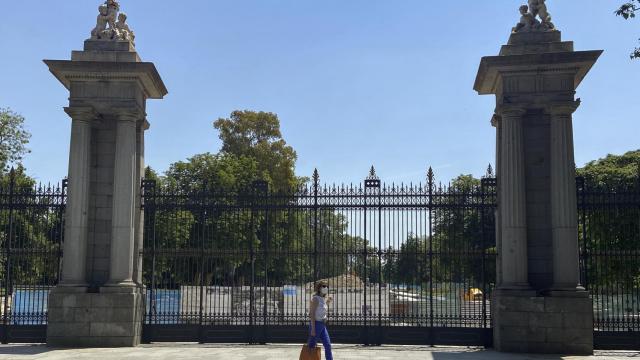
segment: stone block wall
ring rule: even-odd
[[[494,294],[492,306],[494,333],[494,343],[497,351],[512,352],[548,353],[587,355],[593,354],[593,325],[592,300],[587,297],[539,297],[507,296],[499,294]]]
[[[109,276],[110,246],[112,228],[113,184],[115,157],[115,121],[99,121],[92,130],[91,159],[91,168],[89,229],[87,249],[87,260],[86,264],[89,284],[94,287],[98,287],[107,282]]]
[[[138,288],[129,293],[106,292],[96,293],[69,293],[54,290],[49,297],[49,323],[47,327],[47,342],[49,346],[76,347],[111,346],[116,347],[139,345],[142,328],[142,320],[144,313],[143,294]]]
[[[541,110],[530,110],[523,118],[523,132],[525,171],[527,243],[528,279],[533,289],[545,289],[551,287],[553,280],[551,212],[550,195],[551,190],[550,185],[550,118]]]

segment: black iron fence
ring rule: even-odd
[[[264,183],[255,183],[252,189],[236,193],[220,193],[203,185],[197,192],[187,192],[145,180],[143,187],[145,222],[144,279],[147,290],[145,336],[148,341],[256,342],[299,341],[306,336],[307,308],[314,279],[329,279],[333,301],[330,312],[333,339],[342,343],[489,344],[491,337],[490,297],[495,281],[495,180],[490,175],[479,181],[468,178],[446,185],[436,184],[431,171],[423,185],[384,185],[372,172],[362,185],[354,186],[321,186],[316,173],[311,184],[292,194],[272,194]],[[59,185],[36,185],[19,170],[0,176],[0,339],[4,342],[41,342],[45,340],[48,292],[58,282],[66,193],[66,181]],[[598,348],[640,348],[640,181],[612,186],[597,184],[578,178],[577,186],[582,283],[590,290],[594,303],[594,340]]]
[[[640,348],[640,175],[636,182],[625,183],[617,182],[614,186],[588,181],[579,177],[577,182],[578,196],[579,233],[580,238],[582,281],[590,292],[594,305],[594,337],[596,348]]]
[[[36,185],[22,173],[22,169],[0,176],[0,313],[1,317],[0,338],[3,343],[12,342],[42,342],[46,334],[48,291],[57,284],[59,273],[63,232],[63,219],[66,197],[66,181],[58,185]]]
[[[489,344],[491,340],[489,300],[495,281],[495,237],[494,233],[495,179],[488,177],[479,182],[470,177],[445,186],[436,184],[431,170],[424,185],[383,185],[373,169],[363,184],[356,186],[321,186],[316,171],[310,185],[292,194],[271,194],[266,183],[257,182],[251,190],[238,193],[219,193],[202,183],[196,192],[164,187],[147,180],[143,184],[145,223],[144,278],[147,289],[147,309],[144,332],[147,341],[258,342],[300,341],[306,338],[307,312],[314,280],[328,279],[333,302],[329,313],[334,341],[350,343]]]

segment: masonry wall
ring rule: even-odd
[[[550,117],[543,114],[542,109],[538,110],[530,110],[524,118],[523,137],[525,152],[525,161],[526,205],[528,274],[529,282],[534,289],[540,290],[549,288],[553,283],[552,241],[550,191]]]
[[[100,121],[95,123],[92,133],[92,139],[91,170],[89,231],[87,253],[87,279],[92,286],[101,286],[109,279],[110,246],[112,227],[113,178],[115,158],[115,121]]]

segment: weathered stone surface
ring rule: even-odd
[[[494,324],[494,346],[500,351],[546,353],[591,354],[593,350],[593,320],[591,299],[579,296],[574,298],[564,297],[538,297],[508,296],[503,293],[498,292],[493,301],[495,303],[492,312]],[[588,308],[588,312],[580,312]]]
[[[136,288],[127,292],[91,293],[59,293],[53,292],[49,297],[49,324],[47,328],[47,341],[49,345],[58,346],[88,347],[93,346],[136,346],[140,341],[143,313],[143,297],[140,289]],[[60,306],[51,306],[56,303]]]
[[[520,7],[522,18],[498,56],[483,57],[473,88],[480,94],[496,95],[496,107],[492,125],[496,127],[498,178],[498,228],[496,233],[499,250],[497,261],[497,290],[493,293],[492,314],[494,325],[494,346],[501,351],[513,351],[555,353],[588,353],[593,352],[592,303],[580,286],[575,198],[575,180],[571,121],[573,112],[579,104],[574,92],[603,51],[574,51],[572,42],[562,41],[560,32],[555,30],[543,0],[530,0],[528,5]],[[525,232],[514,235],[512,230],[514,219]],[[513,284],[514,276],[518,277],[518,287]],[[535,295],[521,291],[528,289]]]

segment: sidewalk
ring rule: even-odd
[[[57,350],[48,348],[43,345],[0,345],[0,359],[18,359],[22,360],[39,359],[67,360],[78,359],[102,359],[109,360],[132,359],[157,359],[180,360],[184,359],[257,360],[273,360],[298,359],[300,345],[269,345],[265,346],[231,345],[164,344],[144,345],[137,348]],[[480,348],[446,347],[391,346],[375,347],[367,347],[352,345],[335,345],[334,358],[338,360],[385,360],[389,359],[414,360],[465,360],[486,359],[497,360],[542,359],[572,359],[623,360],[640,359],[640,352],[620,351],[598,351],[596,356],[580,357],[545,355],[523,355],[498,353]]]

